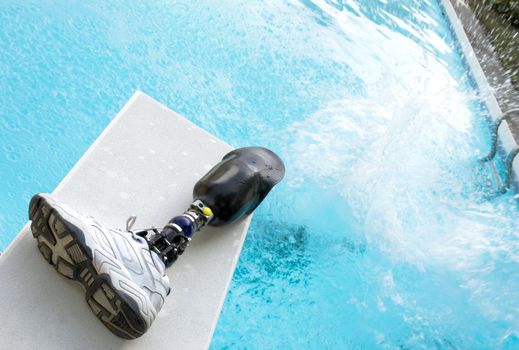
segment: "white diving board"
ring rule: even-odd
[[[244,241],[251,216],[234,224],[220,228],[206,227],[196,234],[186,252],[166,271],[170,279],[172,291],[148,332],[136,340],[124,340],[113,335],[93,314],[85,301],[84,292],[79,283],[62,277],[43,259],[27,224],[0,258],[0,349],[208,349]],[[171,218],[182,213],[192,201],[192,189],[197,180],[231,150],[229,146],[141,92],[136,92],[122,110],[53,192],[56,197],[84,214],[91,215],[107,226],[124,229],[126,220],[131,215],[138,215],[135,228],[162,227]]]

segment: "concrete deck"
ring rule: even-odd
[[[512,85],[510,74],[506,72],[501,63],[493,45],[484,27],[479,22],[469,5],[463,0],[449,0],[465,32],[467,39],[470,43],[473,50],[474,55],[478,61],[486,77],[487,82],[491,88],[496,99],[499,105],[503,111],[519,108],[519,91]],[[519,120],[509,123],[516,141],[519,141]]]
[[[496,90],[496,97],[503,110],[519,107],[519,27],[512,25],[508,15],[500,13],[494,9],[493,5],[498,0],[451,0],[453,6],[465,29],[474,49],[476,55],[481,62],[490,84]]]
[[[225,228],[206,228],[195,236],[189,248],[167,272],[173,289],[160,313],[148,333],[136,340],[130,341],[117,338],[104,327],[91,312],[84,299],[84,292],[78,283],[66,279],[57,274],[52,266],[43,261],[27,224],[0,258],[0,314],[2,318],[0,349],[204,349],[208,347],[235,268],[251,217]],[[137,92],[54,191],[57,197],[83,213],[95,216],[98,220],[112,227],[124,228],[128,215],[139,215],[135,227],[163,226],[172,216],[182,213],[191,202],[193,185],[209,169],[218,162],[232,148],[142,93]]]
[[[476,83],[478,85],[480,96],[485,103],[489,111],[491,117],[494,121],[501,117],[502,113],[510,108],[514,107],[510,101],[514,101],[514,97],[509,95],[496,95],[500,90],[490,84],[489,78],[493,79],[495,84],[500,84],[504,83],[500,79],[505,79],[499,62],[496,56],[491,54],[491,48],[488,42],[484,41],[484,34],[478,26],[477,21],[474,16],[470,17],[471,12],[467,5],[461,0],[440,0],[441,3],[450,21],[452,29],[458,40],[465,59],[471,70]],[[517,144],[516,140],[519,140],[519,128],[515,123],[511,123],[504,121],[499,130],[499,137],[503,150],[508,154]],[[480,55],[478,56],[464,28],[470,29],[472,37],[479,38],[483,41],[475,44]],[[517,177],[519,173],[519,160],[516,159],[513,165],[514,178],[513,182],[516,188],[519,188]],[[459,13],[462,17],[457,17]]]

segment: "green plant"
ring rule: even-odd
[[[519,0],[492,0],[492,4],[494,9],[498,12],[508,17],[511,22],[516,25],[519,25]]]

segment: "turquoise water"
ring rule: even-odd
[[[513,194],[497,197],[488,196],[488,182],[476,159],[489,148],[486,116],[437,0],[259,1],[109,1],[5,1],[0,2],[0,183],[0,249],[4,249],[25,222],[27,201],[35,191],[51,191],[137,88],[145,92],[236,147],[259,143],[277,151],[287,163],[287,177],[255,214],[211,348],[412,349],[516,349],[519,345],[519,254],[517,212]]]

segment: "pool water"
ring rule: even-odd
[[[0,149],[0,250],[6,247],[26,221],[26,205],[33,192],[52,190],[137,88],[147,93],[234,146],[264,145],[278,152],[286,162],[287,177],[255,214],[212,344],[212,348],[409,349],[514,349],[519,347],[519,237],[514,193],[492,197],[485,172],[476,160],[489,149],[488,118],[438,0],[388,0],[186,1],[153,0],[149,1],[19,1],[5,0],[0,3]]]

